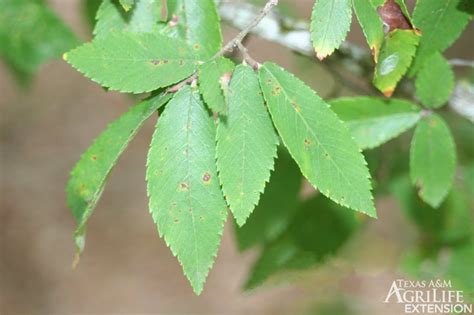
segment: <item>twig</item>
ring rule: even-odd
[[[449,60],[449,64],[454,66],[469,67],[474,68],[474,61],[470,60],[467,60],[455,58]]]
[[[238,48],[242,54],[244,61],[254,68],[256,71],[260,66],[260,64],[249,55],[248,50],[240,41],[237,41],[236,44]]]
[[[213,58],[217,58],[229,52],[233,51],[234,48],[239,46],[244,38],[245,38],[276,5],[278,5],[278,0],[269,0],[257,16],[255,16],[253,20],[246,26],[231,40],[218,52],[217,52]]]

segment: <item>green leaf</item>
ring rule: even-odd
[[[371,192],[370,177],[364,158],[348,129],[330,109],[328,105],[312,90],[301,81],[277,65],[270,63],[265,63],[259,71],[262,90],[276,128],[289,152],[298,164],[304,176],[325,195],[340,204],[375,217],[376,215]]]
[[[198,78],[199,88],[205,102],[213,112],[222,113],[226,113],[226,105],[224,97],[223,88],[222,84],[226,84],[222,80],[226,75],[230,75],[234,69],[235,66],[233,62],[226,58],[221,57],[213,60],[211,60],[198,66],[199,76]]]
[[[440,53],[435,53],[426,59],[420,71],[418,72],[416,82],[416,95],[425,106],[433,108],[438,108],[447,102],[454,88],[455,80],[453,70],[445,58]]]
[[[118,159],[145,121],[171,98],[169,95],[160,95],[144,101],[133,107],[126,113],[117,120],[108,126],[106,130],[100,135],[83,155],[72,171],[70,179],[67,185],[68,201],[68,206],[72,211],[77,222],[77,226],[74,236],[78,255],[83,251],[85,239],[86,224],[94,209],[103,191],[107,177],[116,163]]]
[[[240,250],[245,250],[259,243],[267,243],[274,240],[280,236],[288,226],[297,209],[298,201],[298,196],[301,189],[302,179],[298,167],[286,150],[281,149],[278,153],[278,158],[275,163],[275,170],[272,174],[259,203],[243,227],[236,227],[235,230],[237,242]]]
[[[275,132],[269,115],[265,107],[263,98],[260,89],[257,75],[251,67],[246,65],[238,65],[235,70],[227,94],[229,108],[226,116],[220,118],[217,130],[217,166],[219,173],[219,177],[226,200],[238,224],[242,226],[250,215],[257,204],[270,176],[270,172],[273,168],[278,142],[278,138]]]
[[[127,31],[140,33],[151,32],[157,29],[157,24],[160,18],[162,6],[161,0],[138,0],[133,10],[125,12],[115,4],[114,0],[104,0],[98,9],[96,17],[97,21],[93,33],[96,36],[101,36],[106,35],[112,32],[118,32]]]
[[[436,52],[442,52],[452,45],[457,38],[459,37],[471,18],[474,7],[474,2],[466,0],[448,0],[442,1],[422,0],[418,0],[414,9],[413,18],[415,24],[421,31],[422,35],[417,55],[410,74],[415,74],[423,64],[426,58]]]
[[[150,91],[173,84],[189,76],[196,70],[197,62],[191,49],[182,41],[154,33],[142,33],[138,34],[127,32],[122,33],[112,33],[106,36],[100,37],[71,51],[64,56],[65,60],[89,78],[107,88],[124,92],[141,93]]]
[[[341,98],[330,101],[331,108],[346,124],[349,128],[353,136],[361,149],[369,149],[374,148],[398,136],[416,124],[420,118],[421,113],[418,107],[412,103],[401,99],[386,99],[370,97],[352,97],[350,98]]]
[[[355,11],[358,20],[375,60],[377,60],[378,55],[384,39],[383,23],[373,4],[370,0],[353,0],[354,11]]]
[[[198,55],[203,60],[207,60],[220,50],[222,43],[222,34],[220,24],[220,20],[214,0],[175,0],[168,4],[168,11],[176,16],[176,24],[166,30],[167,33],[172,36],[179,36],[187,41],[194,49]]]
[[[472,221],[470,213],[469,205],[458,187],[454,186],[440,207],[436,209],[425,203],[418,197],[410,182],[409,176],[402,176],[393,180],[389,188],[399,202],[402,209],[406,216],[417,225],[426,240],[434,240],[433,246],[437,246],[460,242],[468,238],[471,232],[471,223]]]
[[[345,39],[350,28],[352,17],[351,4],[351,0],[317,0],[312,10],[311,23],[311,39],[318,58],[321,60],[332,54],[341,44]]]
[[[119,1],[121,5],[125,11],[129,11],[134,5],[135,4],[135,0],[119,0]]]
[[[20,81],[26,81],[30,75],[37,71],[40,65],[49,60],[60,57],[63,52],[75,46],[78,42],[75,36],[69,28],[42,1],[28,0],[0,0],[0,55],[4,58],[7,65],[17,74]]]
[[[217,253],[227,213],[226,205],[220,189],[215,163],[215,125],[205,108],[197,91],[186,85],[177,92],[165,109],[156,126],[147,160],[147,179],[150,211],[161,235],[173,253],[178,259],[196,294],[200,294],[209,271]]]
[[[374,84],[377,88],[387,96],[391,96],[400,80],[407,71],[415,54],[419,39],[419,35],[417,35],[415,31],[411,30],[396,29],[388,34],[382,46],[375,71]]]
[[[451,188],[455,170],[456,158],[455,145],[448,127],[440,116],[432,114],[419,122],[412,141],[410,151],[410,173],[413,184],[419,188],[419,195],[422,199],[433,207],[437,208],[447,195]]]
[[[345,243],[356,229],[358,225],[355,215],[344,208],[335,204],[323,196],[317,196],[307,201],[300,206],[290,226],[278,240],[265,246],[261,255],[255,263],[245,286],[246,289],[253,289],[269,278],[277,276],[283,272],[294,271],[302,271],[322,262],[330,256],[335,254]],[[289,274],[294,277],[298,275]]]

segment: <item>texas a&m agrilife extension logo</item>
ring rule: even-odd
[[[396,303],[404,305],[404,310],[406,314],[473,314],[473,305],[465,302],[464,293],[463,291],[453,289],[450,280],[443,280],[439,279],[433,280],[423,280],[417,281],[397,279],[392,284],[383,303]]]

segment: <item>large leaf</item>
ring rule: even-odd
[[[151,32],[157,28],[157,24],[160,19],[162,4],[162,0],[138,0],[133,10],[126,12],[124,12],[122,8],[118,7],[113,0],[103,0],[103,1],[98,10],[96,16],[97,21],[93,33],[96,36],[102,36],[114,32],[128,31],[135,32]]]
[[[217,130],[217,166],[219,173],[219,177],[226,200],[238,224],[243,225],[257,204],[268,180],[273,167],[277,149],[278,139],[273,127],[272,122],[265,106],[261,93],[257,75],[251,67],[246,65],[239,65],[234,72],[227,94],[228,108],[227,115],[220,118]]]
[[[83,251],[85,239],[86,224],[94,209],[103,191],[107,177],[122,153],[133,138],[144,122],[148,118],[154,113],[170,99],[169,95],[162,96],[160,95],[144,101],[133,107],[116,121],[109,125],[107,129],[95,140],[93,144],[83,155],[72,171],[70,179],[67,185],[68,201],[68,205],[71,209],[77,222],[77,228],[74,234],[78,255]]]
[[[384,39],[383,23],[374,6],[371,0],[353,0],[353,4],[356,15],[366,39],[373,56],[376,61]]]
[[[253,289],[269,278],[277,276],[283,272],[305,270],[322,262],[330,256],[336,254],[356,229],[358,225],[355,214],[347,211],[342,207],[335,204],[322,196],[317,196],[307,201],[301,205],[287,230],[278,240],[265,246],[261,255],[253,266],[245,289]]]
[[[323,100],[312,90],[301,81],[277,65],[270,63],[265,63],[260,69],[260,84],[274,123],[285,145],[299,166],[304,176],[325,195],[344,206],[360,211],[375,218],[376,214],[371,193],[370,176],[364,158],[352,137],[349,130]]]
[[[228,59],[222,57],[217,59],[211,60],[200,65],[199,66],[199,88],[204,100],[211,110],[215,112],[222,113],[226,113],[226,103],[224,97],[223,88],[231,74],[235,66],[233,62]]]
[[[215,163],[215,125],[205,108],[197,91],[185,85],[173,98],[165,109],[157,124],[152,140],[147,162],[147,179],[150,210],[159,232],[179,261],[196,294],[200,294],[207,276],[218,250],[227,212],[226,205],[220,189]]]
[[[451,188],[455,170],[456,158],[455,145],[448,127],[439,115],[432,114],[419,122],[417,127],[411,144],[410,155],[410,173],[412,181],[419,189],[419,195],[422,199],[433,207],[438,207],[447,195]]]
[[[420,29],[422,33],[422,37],[420,41],[420,46],[413,65],[412,74],[418,71],[425,61],[425,59],[435,52],[442,52],[452,45],[457,38],[459,37],[471,18],[474,7],[474,3],[469,0],[445,0],[441,1],[425,0],[418,0],[414,9],[413,18],[416,27]]]
[[[419,40],[419,36],[414,30],[408,30],[396,29],[388,34],[382,46],[375,71],[374,84],[377,88],[387,96],[391,96],[400,80],[407,71],[412,62]]]
[[[37,0],[0,0],[0,55],[18,76],[19,79],[26,80],[30,74],[34,73],[41,64],[51,59],[58,58],[67,50],[75,46],[78,42],[71,30],[41,1]]]
[[[90,79],[110,89],[125,92],[139,93],[152,91],[161,87],[165,87],[184,79],[190,75],[196,70],[197,62],[191,49],[182,41],[158,34],[144,33],[137,34],[128,32],[114,33],[96,39],[75,49],[64,55],[64,59]]]
[[[318,58],[321,60],[330,55],[339,47],[346,37],[349,30],[352,18],[351,4],[351,0],[317,0],[312,10],[311,23],[311,38]]]
[[[425,106],[433,108],[436,108],[441,106],[447,102],[453,90],[455,83],[454,73],[451,67],[445,58],[440,53],[435,53],[426,59],[420,71],[418,72],[416,82],[416,95]]]
[[[259,243],[266,243],[274,240],[282,234],[289,224],[297,209],[298,201],[298,196],[301,188],[302,178],[298,167],[286,150],[280,149],[278,153],[278,158],[275,164],[275,170],[272,174],[259,203],[252,214],[243,226],[235,228],[237,242],[240,250],[244,250]]]
[[[221,48],[222,42],[222,34],[220,26],[220,20],[214,0],[174,0],[168,2],[168,12],[175,16],[173,25],[166,30],[167,34],[174,36],[178,36],[186,40],[189,44],[197,53],[201,59],[206,60],[213,56]]]
[[[331,108],[346,124],[349,128],[353,136],[361,149],[367,149],[374,148],[394,138],[415,125],[420,118],[420,111],[418,107],[412,103],[401,99],[392,99],[388,100],[379,98],[369,97],[355,97],[353,98],[341,98],[330,101]]]

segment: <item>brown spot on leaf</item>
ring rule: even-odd
[[[209,184],[211,180],[211,175],[207,172],[204,174],[202,179],[205,184]]]
[[[182,182],[181,184],[180,182],[179,189],[181,191],[185,191],[189,190],[189,186],[188,183],[184,182]]]
[[[196,50],[200,50],[201,46],[197,43],[193,45],[193,48]]]
[[[159,65],[160,63],[160,61],[155,59],[150,61],[151,63],[151,64],[155,65]]]
[[[306,138],[305,137],[304,142],[305,147],[307,147],[312,143],[311,140],[310,140]]]
[[[281,91],[281,87],[278,85],[276,85],[272,90],[272,92],[271,92],[273,96],[277,96],[279,95]]]
[[[94,155],[90,158],[95,161],[96,159],[97,161],[97,156],[95,155]]]
[[[377,10],[383,22],[388,28],[388,33],[396,29],[414,29],[408,18],[404,14],[399,4],[394,1],[396,0],[388,0],[381,6]]]

